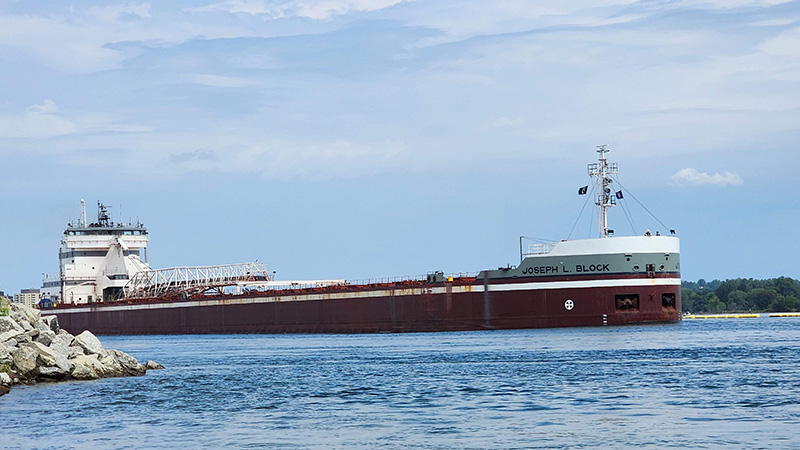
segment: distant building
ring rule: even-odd
[[[14,294],[13,302],[20,303],[30,307],[35,307],[38,303],[40,299],[40,289],[22,289],[21,293]]]

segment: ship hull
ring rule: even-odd
[[[564,277],[498,280],[478,279],[471,283],[431,283],[418,286],[364,286],[353,289],[329,289],[294,292],[271,292],[247,295],[210,297],[180,301],[141,301],[133,303],[101,304],[43,311],[44,315],[55,314],[61,327],[74,333],[87,329],[98,335],[127,334],[280,333],[352,333],[453,331],[619,325],[634,323],[680,321],[680,276],[664,274],[657,278],[640,276]]]

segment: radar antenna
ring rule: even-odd
[[[108,209],[111,206],[107,206],[98,201],[98,225],[102,227],[108,227],[113,226],[113,222],[111,222],[111,219],[108,213]]]
[[[618,167],[616,163],[608,163],[605,154],[610,151],[607,144],[597,146],[599,155],[599,162],[588,164],[587,169],[590,176],[595,177],[597,185],[597,199],[596,204],[598,207],[598,225],[600,237],[606,238],[613,235],[613,230],[608,229],[607,214],[608,209],[616,205],[616,198],[610,187],[612,180],[609,175],[618,174]]]

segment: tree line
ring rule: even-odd
[[[681,290],[682,308],[684,312],[700,313],[747,312],[791,312],[800,311],[800,281],[786,277],[766,279],[765,280],[745,279],[714,280],[709,282],[701,279],[696,282],[683,281]]]

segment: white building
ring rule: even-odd
[[[21,303],[29,307],[36,307],[40,299],[40,289],[22,289],[21,293],[14,294],[13,301],[17,303]]]
[[[141,271],[149,270],[146,260],[146,247],[149,239],[146,228],[140,223],[115,224],[108,215],[108,207],[98,202],[98,217],[96,223],[86,224],[85,203],[82,199],[83,208],[80,222],[76,224],[70,223],[64,232],[59,253],[59,273],[55,275],[44,275],[41,298],[48,298],[55,303],[78,304],[89,303],[113,299],[121,291],[131,276]]]

